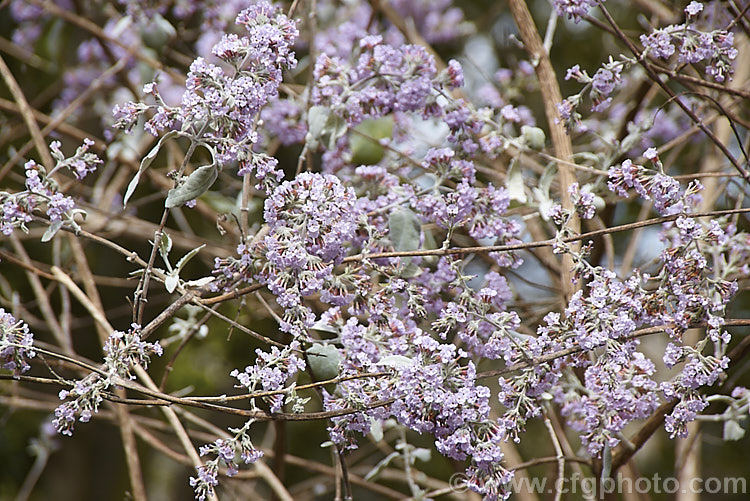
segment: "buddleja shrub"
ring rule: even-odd
[[[288,6],[248,0],[225,2],[51,2],[12,0],[6,8],[14,20],[11,59],[23,54],[30,73],[0,66],[11,99],[3,104],[3,160],[0,344],[8,408],[51,409],[51,427],[67,436],[81,424],[107,417],[120,429],[134,499],[156,491],[140,467],[138,441],[195,469],[182,472],[199,499],[248,495],[256,476],[281,500],[314,492],[348,498],[361,487],[384,496],[423,499],[468,489],[490,500],[509,496],[519,458],[556,464],[558,478],[575,470],[601,482],[615,477],[661,425],[672,439],[697,432],[696,420],[724,421],[724,440],[742,439],[750,393],[726,375],[745,363],[746,341],[734,342],[727,327],[748,324],[726,314],[748,272],[749,250],[743,198],[750,177],[747,152],[747,18],[735,2],[690,3],[672,11],[657,3],[642,17],[629,2],[557,1],[536,13],[548,26],[541,37],[524,2],[516,0],[490,10],[499,20],[516,21],[517,35],[499,45],[498,59],[460,9],[448,1],[298,2]],[[564,24],[568,34],[581,29],[613,51],[606,59],[560,67],[578,40],[554,32]],[[324,429],[328,440],[284,443],[285,428]],[[284,462],[329,475],[310,488],[309,476],[284,475]],[[549,431],[547,450],[523,447],[529,429]],[[33,71],[61,78],[37,99]],[[46,435],[36,445],[39,458],[67,442]],[[85,359],[76,349],[99,341],[104,360]],[[130,288],[124,321],[121,296],[101,289],[111,285]],[[500,66],[478,67],[476,46]],[[32,382],[60,388],[57,395],[32,389]],[[118,257],[104,265],[96,254],[106,249]],[[224,392],[202,397],[192,384]],[[31,472],[22,492],[29,494],[39,473]],[[233,424],[225,429],[210,422],[223,415]],[[75,48],[75,55],[56,53],[55,44]],[[62,152],[81,144],[71,157]]]

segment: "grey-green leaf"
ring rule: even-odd
[[[307,117],[308,125],[308,133],[306,137],[306,141],[313,150],[317,148],[320,143],[324,143],[328,149],[333,149],[338,139],[344,135],[348,128],[346,122],[343,118],[332,112],[332,110],[325,106],[317,105],[311,107],[308,111]]]
[[[174,292],[179,282],[178,270],[174,270],[166,276],[164,282],[166,290],[170,293]]]
[[[740,425],[738,421],[730,419],[724,422],[723,433],[723,439],[726,441],[735,441],[739,440],[743,438],[745,434],[744,428]]]
[[[173,189],[169,190],[167,198],[165,202],[165,208],[171,208],[178,207],[185,203],[198,197],[208,190],[213,184],[217,178],[219,170],[216,165],[212,164],[200,167],[191,173],[183,184]]]
[[[419,249],[421,225],[419,218],[411,209],[402,207],[393,212],[389,218],[389,235],[396,251],[413,251]]]
[[[429,449],[421,448],[415,448],[411,453],[412,458],[420,460],[422,462],[426,463],[430,462],[431,458],[431,452]]]
[[[507,180],[506,178],[507,188],[511,199],[516,200],[521,203],[527,203],[527,198],[524,186],[524,181],[522,173],[522,169],[516,160],[514,158],[507,173]]]
[[[611,448],[608,442],[605,442],[603,451],[602,456],[602,460],[601,479],[603,480],[611,477],[611,473],[612,457],[612,453]]]
[[[524,141],[529,148],[536,150],[541,150],[544,148],[546,140],[545,134],[543,130],[537,127],[534,127],[525,125],[521,127],[522,136]]]
[[[375,442],[379,442],[383,439],[384,435],[383,425],[381,420],[370,417],[370,433],[372,437]]]
[[[157,156],[162,146],[166,140],[178,134],[178,131],[170,131],[160,138],[156,145],[151,150],[142,160],[138,171],[128,186],[123,201],[123,207],[126,207],[128,201],[134,192],[138,184],[142,174],[151,164]]]
[[[323,381],[336,378],[339,374],[339,365],[341,357],[337,348],[331,344],[316,343],[306,350],[307,360],[315,378],[319,381]]]
[[[365,475],[364,479],[369,481],[374,479],[378,477],[387,466],[395,459],[401,455],[397,452],[392,452],[387,456],[383,459]]]
[[[321,137],[331,109],[325,106],[317,105],[311,107],[307,112],[308,131],[306,139],[312,149],[317,149]]]
[[[57,232],[59,231],[63,224],[63,220],[58,220],[52,222],[43,235],[41,239],[42,242],[46,242],[52,239]]]
[[[191,250],[182,257],[177,263],[175,267],[176,272],[179,273],[188,261],[194,257],[201,249],[205,247],[206,244],[203,244],[196,248]]]
[[[398,367],[403,367],[408,366],[413,364],[413,360],[411,358],[401,355],[388,355],[380,360],[377,364],[395,368]]]
[[[172,239],[166,231],[161,232],[161,238],[159,244],[159,251],[166,262],[167,258],[172,248]]]

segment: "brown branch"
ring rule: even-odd
[[[557,106],[563,99],[549,55],[537,30],[530,12],[524,0],[509,0],[508,4],[527,52],[535,69],[539,84],[548,125],[556,157],[560,158],[568,162],[573,162],[573,150],[570,137],[559,117]],[[560,195],[563,208],[568,210],[575,214],[567,189],[576,181],[574,171],[567,163],[558,163],[558,170],[560,185]],[[563,265],[561,271],[561,283],[566,303],[575,290],[571,275],[573,264],[571,256],[567,254],[563,256]],[[578,232],[580,228],[578,217],[574,215],[569,224],[574,232]]]
[[[44,166],[48,171],[54,167],[55,163],[45,142],[44,137],[37,123],[32,110],[21,89],[1,55],[0,58],[0,74],[5,82],[19,108],[21,114]]]
[[[109,76],[123,68],[125,64],[126,59],[121,59],[118,63],[105,70],[100,76],[91,82],[87,89],[78,96],[41,130],[41,135],[44,136],[53,131],[65,121],[70,114],[81,106],[103,85]],[[2,179],[8,171],[11,168],[28,152],[33,142],[28,142],[17,151],[0,169],[0,179]]]
[[[556,241],[552,239],[547,240],[503,245],[424,250],[410,251],[401,251],[360,254],[344,258],[342,262],[359,262],[366,258],[369,260],[399,257],[430,256],[461,255],[477,253],[502,252],[530,249],[554,245]],[[702,217],[712,217],[750,212],[750,208],[740,208],[723,210],[669,215],[588,232],[579,235],[560,239],[564,243],[576,242],[616,232],[625,231],[652,225],[673,221],[681,217],[697,218]]]

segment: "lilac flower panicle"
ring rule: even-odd
[[[41,240],[45,241],[53,236],[63,223],[68,223],[74,228],[78,228],[73,215],[85,212],[78,208],[73,198],[62,193],[59,185],[52,176],[59,169],[68,168],[78,180],[95,170],[102,161],[94,154],[88,151],[95,143],[86,137],[82,146],[78,147],[74,156],[68,158],[62,153],[60,141],[53,141],[50,145],[50,153],[56,163],[50,172],[33,160],[27,161],[24,165],[26,190],[14,193],[0,192],[0,231],[5,235],[10,235],[14,229],[20,227],[23,231],[27,231],[26,223],[31,222],[34,211],[44,209],[51,225]]]
[[[31,369],[27,359],[33,358],[36,354],[33,346],[33,335],[29,330],[28,326],[25,322],[18,320],[4,309],[0,307],[0,363],[2,363],[2,368],[11,371],[15,377]]]
[[[305,371],[305,361],[296,355],[294,350],[299,350],[299,342],[293,341],[289,346],[281,350],[275,346],[271,347],[271,352],[264,352],[259,349],[255,350],[257,356],[255,365],[245,367],[244,371],[233,370],[230,375],[238,380],[239,386],[247,388],[249,392],[260,391],[275,391],[283,389],[288,379],[298,372]],[[263,399],[269,401],[271,412],[281,412],[285,400],[283,393]]]
[[[595,199],[595,195],[590,192],[581,190],[578,183],[573,183],[568,189],[571,201],[573,204],[578,215],[583,219],[589,219],[593,218],[596,210],[594,203]]]
[[[577,23],[580,21],[583,16],[587,15],[589,10],[605,0],[553,0],[553,5],[556,11],[559,16],[565,16]]]
[[[345,304],[351,300],[344,287],[332,273],[333,265],[340,262],[347,252],[347,247],[353,239],[359,224],[359,212],[355,210],[357,197],[353,188],[345,188],[339,179],[333,175],[304,172],[291,181],[286,181],[277,187],[265,203],[264,218],[269,227],[268,235],[253,249],[256,254],[265,256],[266,260],[257,278],[267,284],[270,290],[276,295],[278,303],[285,308],[285,322],[281,328],[286,331],[294,330],[300,335],[313,324],[314,315],[308,307],[302,304],[302,298],[317,293],[322,293],[321,299],[334,304]]]
[[[180,104],[176,106],[168,106],[161,97],[155,85],[149,84],[144,88],[157,102],[151,106],[131,102],[121,106],[115,106],[114,113],[117,127],[130,130],[142,114],[151,109],[155,112],[143,127],[157,137],[161,132],[172,129],[205,143],[215,154],[215,159],[220,165],[239,164],[240,175],[254,173],[263,188],[270,192],[284,173],[276,169],[277,161],[254,149],[259,137],[257,130],[261,110],[269,101],[277,97],[283,70],[294,68],[297,63],[293,47],[299,33],[294,22],[286,17],[278,7],[262,0],[236,15],[236,23],[246,29],[247,37],[231,33],[224,34],[211,50],[212,54],[231,65],[228,69],[210,63],[203,57],[196,58],[190,66]]]
[[[630,159],[626,159],[618,166],[611,167],[609,171],[608,189],[622,196],[627,196],[627,188],[633,188],[642,198],[653,201],[657,211],[663,215],[678,213],[684,211],[690,212],[695,202],[694,196],[702,187],[698,184],[692,184],[682,191],[679,182],[675,179],[660,172],[649,171],[642,166],[633,163]],[[645,154],[656,159],[656,151],[646,150]]]
[[[59,394],[60,400],[67,400],[55,409],[55,418],[52,423],[60,434],[72,436],[76,417],[82,422],[88,422],[94,414],[98,412],[99,405],[103,400],[103,393],[113,385],[117,385],[119,378],[133,379],[130,369],[134,365],[148,366],[151,353],[160,356],[164,351],[158,342],[150,343],[143,341],[140,337],[140,326],[134,323],[127,332],[114,331],[107,340],[103,348],[104,354],[104,374],[93,372],[84,378],[75,382],[70,390],[62,390]]]
[[[463,73],[458,61],[451,61],[443,76],[438,74],[433,57],[420,45],[404,45],[397,47],[385,44],[380,36],[368,36],[359,41],[361,52],[355,64],[348,64],[338,58],[333,58],[324,53],[319,56],[315,64],[314,75],[316,83],[311,96],[312,104],[330,106],[335,113],[345,119],[348,125],[354,126],[367,118],[378,118],[394,112],[420,112],[424,116],[431,116],[439,113],[436,103],[436,90],[446,87],[453,88],[463,84]]]
[[[577,180],[566,187],[570,207],[548,201],[560,189],[533,99],[540,94],[534,61],[522,60],[496,72],[492,81],[478,91],[477,74],[450,58],[442,69],[427,47],[407,42],[452,43],[471,29],[453,0],[392,0],[386,13],[371,2],[321,0],[305,22],[289,19],[280,5],[266,0],[178,1],[120,0],[117,8],[98,13],[108,40],[84,39],[76,51],[77,64],[64,70],[58,110],[92,86],[92,111],[107,108],[133,88],[143,102],[121,102],[111,110],[115,126],[128,134],[136,125],[159,140],[140,166],[145,169],[165,142],[199,152],[183,164],[210,158],[213,173],[223,172],[215,199],[243,205],[232,237],[236,252],[213,256],[212,276],[184,282],[187,287],[211,288],[222,300],[255,289],[266,311],[247,318],[277,323],[279,342],[247,353],[247,361],[227,374],[253,417],[204,442],[190,482],[197,500],[214,498],[220,479],[264,458],[264,449],[254,443],[257,416],[304,413],[308,399],[298,395],[298,381],[318,380],[328,436],[336,454],[351,451],[364,440],[421,435],[431,443],[426,451],[397,438],[391,465],[419,469],[427,451],[463,464],[465,486],[488,500],[509,498],[513,472],[506,469],[503,442],[519,442],[554,406],[576,436],[583,456],[604,459],[610,449],[628,447],[628,438],[666,402],[674,406],[663,418],[670,437],[686,437],[689,423],[726,404],[718,419],[746,419],[750,389],[718,390],[729,370],[730,304],[750,271],[750,238],[743,232],[742,215],[698,218],[703,185],[681,180],[689,156],[703,151],[700,135],[686,135],[685,150],[659,154],[695,124],[672,100],[646,98],[630,103],[642,79],[638,62],[656,61],[654,68],[670,85],[692,74],[720,83],[731,79],[739,54],[732,31],[742,27],[724,8],[687,0],[672,9],[682,23],[643,29],[640,52],[570,66],[563,79],[580,89],[557,104],[557,118],[572,132]],[[94,143],[86,138],[71,158],[65,158],[63,141],[51,142],[52,168],[28,160],[12,194],[0,190],[0,231],[5,236],[41,217],[49,222],[44,241],[62,227],[76,230],[77,196],[96,202],[101,186],[89,180],[65,192],[58,170],[66,167],[78,182],[101,167]],[[64,381],[51,427],[71,436],[77,423],[94,420],[103,401],[164,351],[159,342],[146,342],[140,325],[112,332],[103,347],[103,364],[78,380]],[[601,223],[597,218],[582,231],[573,221],[594,219],[606,199],[610,208],[628,195],[611,222],[653,208],[665,220],[646,235],[653,244],[632,258],[642,269],[613,271],[625,247],[598,259],[593,242],[568,243]],[[22,380],[36,351],[28,326],[0,307],[0,365]],[[560,305],[535,269],[518,268],[529,246],[547,245],[571,261],[570,277],[575,286]],[[53,19],[40,7],[10,0],[10,12],[18,27],[12,40],[33,42]],[[168,55],[176,33],[171,23],[180,28],[180,48],[195,53],[183,82],[173,81],[183,60],[168,56],[158,77],[144,74],[135,54]],[[496,181],[519,150],[539,180],[523,192],[533,200],[525,203]],[[555,12],[575,24],[599,14],[605,0],[552,0]],[[706,96],[736,91],[713,82],[700,94],[675,97],[703,117]],[[160,247],[170,280],[178,273],[166,258],[167,237]],[[198,317],[190,314],[178,336],[189,335]],[[124,65],[117,75],[102,72],[115,60]],[[169,172],[179,188],[186,179],[181,169]],[[726,190],[720,204],[733,201],[735,190]],[[591,116],[582,117],[584,100],[591,102]],[[684,333],[702,325],[697,341]],[[524,282],[546,292],[537,298]],[[461,61],[473,46],[458,47]],[[538,243],[532,222],[547,239]],[[155,22],[163,22],[164,33],[154,33]],[[235,222],[220,220],[222,231]],[[503,374],[487,384],[487,374]]]
[[[644,34],[639,37],[644,48],[644,52],[658,58],[667,59],[677,52],[679,62],[693,64],[706,61],[706,74],[712,77],[716,82],[722,82],[733,74],[733,62],[739,52],[734,46],[734,33],[723,30],[716,30],[709,32],[700,31],[692,24],[681,24],[653,30],[649,35]],[[689,21],[694,19],[702,10],[703,6],[698,2],[691,2],[685,10]]]
[[[696,16],[702,11],[704,7],[702,3],[695,1],[691,1],[689,5],[685,8],[685,13],[689,16]]]

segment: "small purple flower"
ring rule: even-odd
[[[691,1],[690,3],[684,10],[687,15],[691,17],[697,16],[703,9],[704,7],[702,3],[695,1]]]
[[[640,40],[645,50],[652,54],[655,57],[664,59],[668,59],[675,51],[675,47],[672,41],[671,35],[666,31],[662,29],[658,29],[647,35],[641,35]]]
[[[30,369],[27,359],[33,358],[36,355],[33,347],[33,335],[29,330],[28,325],[22,321],[18,320],[2,308],[0,308],[0,361],[3,369],[10,370],[16,377]]]
[[[553,5],[559,16],[565,16],[569,19],[573,19],[575,23],[578,23],[583,16],[587,15],[589,9],[595,7],[600,2],[605,0],[553,0]]]
[[[453,88],[458,88],[464,86],[464,77],[462,68],[459,62],[453,59],[448,62],[447,73],[449,78],[450,86]]]

